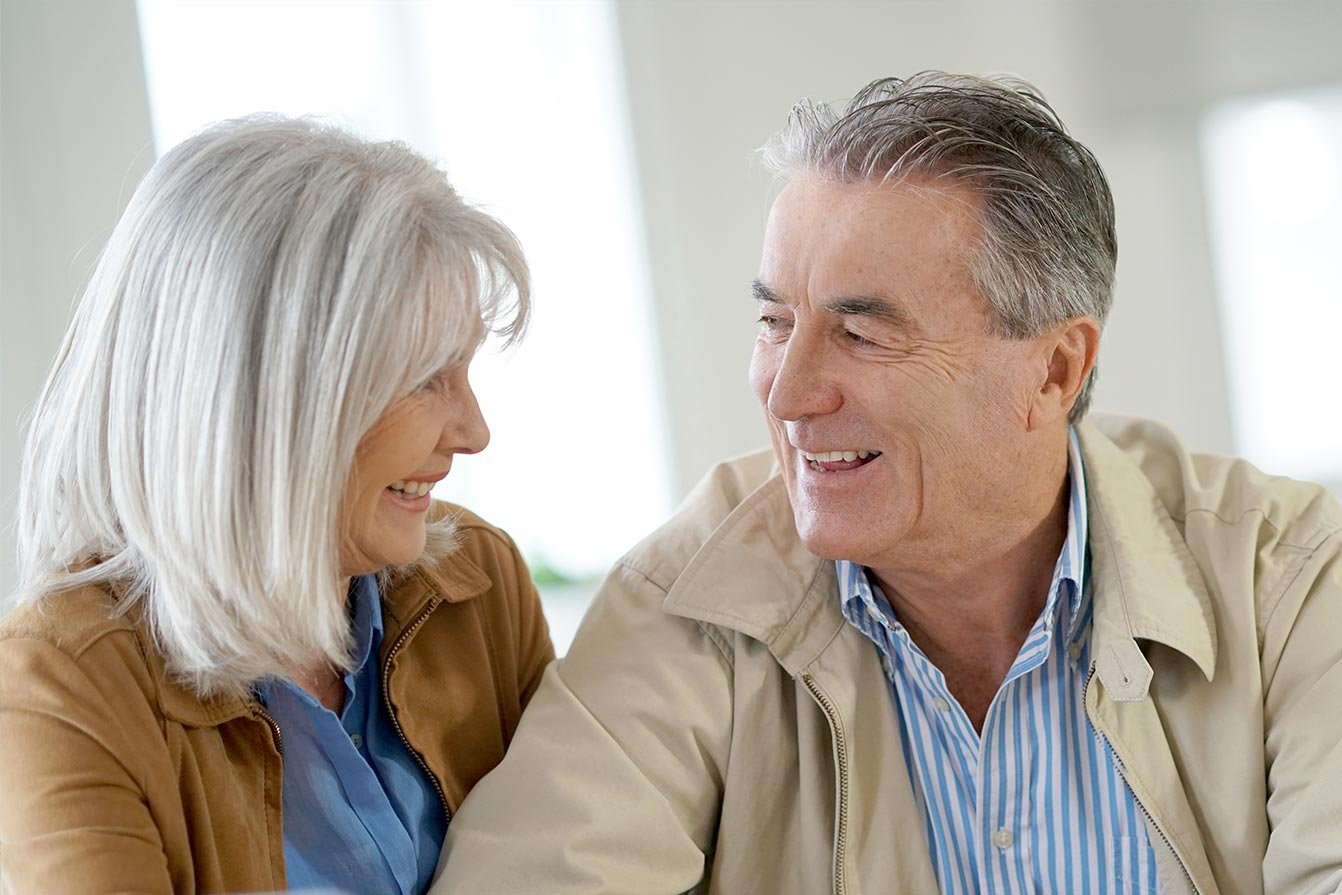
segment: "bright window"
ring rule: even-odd
[[[268,2],[140,0],[139,6],[157,148],[161,152],[208,122],[259,111],[328,116],[370,137],[401,139],[443,163],[453,184],[467,199],[483,204],[519,234],[533,269],[536,299],[532,329],[521,347],[503,356],[485,349],[471,373],[494,438],[483,455],[460,458],[436,495],[467,505],[512,533],[538,574],[558,650],[564,652],[598,575],[624,550],[668,515],[672,493],[643,240],[614,10],[612,2]]]
[[[1338,390],[1342,383],[1342,86],[1226,101],[1211,111],[1203,129],[1209,201],[1236,436],[1239,450],[1266,471],[1342,486],[1342,426]]]

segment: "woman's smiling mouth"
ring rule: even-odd
[[[399,480],[386,487],[384,491],[392,500],[394,504],[413,512],[425,511],[431,503],[431,492],[434,485],[446,477],[447,473],[443,472],[426,478],[411,478]]]

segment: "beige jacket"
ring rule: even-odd
[[[840,613],[834,565],[810,555],[797,539],[782,480],[771,474],[771,457],[759,454],[715,469],[671,522],[623,559],[609,576],[566,658],[550,667],[504,762],[477,786],[452,825],[436,895],[651,893],[935,893],[937,887],[899,743],[898,721],[873,647]],[[1336,892],[1342,879],[1342,509],[1319,487],[1265,476],[1242,461],[1186,453],[1171,433],[1153,423],[1108,419],[1080,427],[1087,473],[1095,605],[1092,654],[1098,658],[1086,690],[1087,716],[1116,752],[1126,779],[1147,816],[1165,895],[1309,895]]]

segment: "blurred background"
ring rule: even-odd
[[[467,504],[512,533],[531,561],[561,654],[602,572],[627,548],[653,529],[714,461],[767,443],[745,373],[756,325],[748,285],[755,271],[772,185],[751,158],[800,97],[842,100],[873,78],[927,69],[1016,74],[1036,83],[1105,167],[1115,193],[1121,246],[1116,305],[1105,335],[1096,408],[1159,418],[1177,428],[1192,448],[1245,455],[1267,470],[1342,486],[1342,4],[1330,2],[767,2],[676,0],[366,0],[4,0],[0,10],[0,519],[0,590],[15,579],[12,518],[22,423],[58,346],[76,296],[135,184],[160,153],[208,121],[258,111],[326,115],[370,137],[402,139],[443,164],[456,188],[518,231],[534,268],[537,312],[529,339],[508,354],[486,351],[472,372],[494,439],[485,454],[460,459],[435,494]]]

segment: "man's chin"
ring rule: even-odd
[[[841,560],[851,560],[862,551],[862,545],[848,533],[837,531],[814,520],[796,518],[795,522],[800,539],[808,551],[819,558],[836,561]]]

